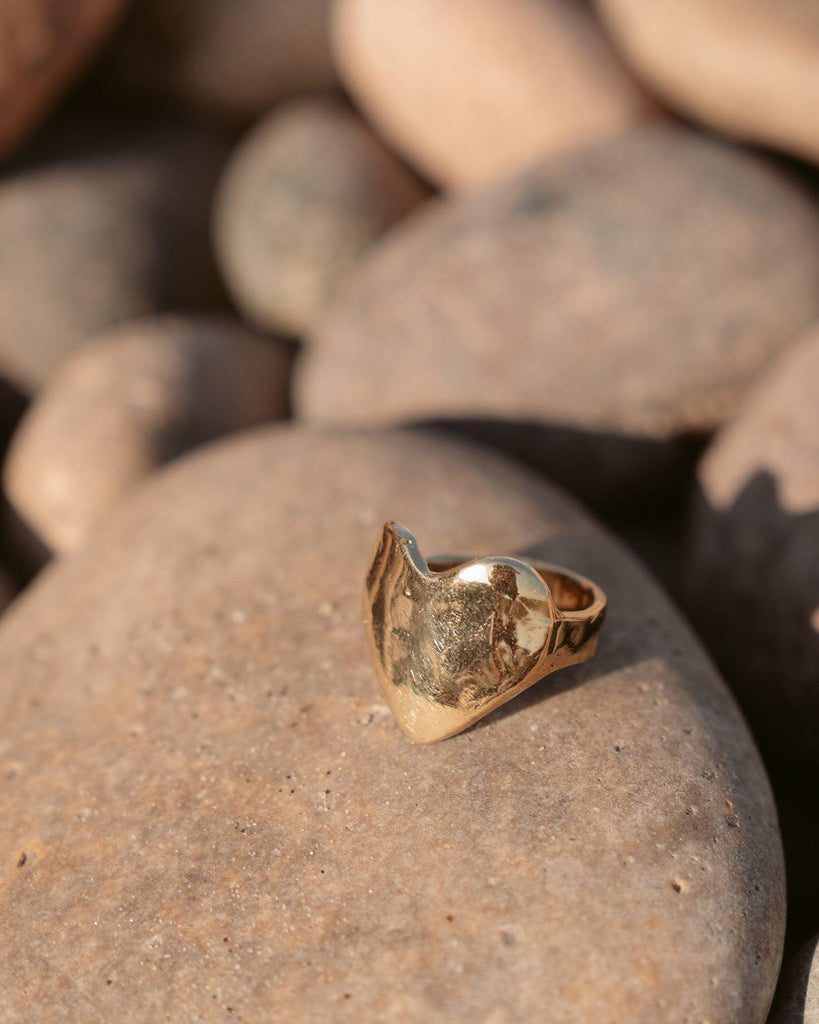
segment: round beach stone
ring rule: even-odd
[[[690,457],[690,439],[705,435],[729,418],[766,363],[819,313],[819,208],[793,180],[760,158],[683,129],[657,126],[621,134],[617,139],[538,166],[480,195],[443,203],[395,228],[361,265],[316,331],[298,378],[298,409],[311,419],[363,423],[447,419],[509,448],[594,502],[612,496],[620,505],[648,480],[648,497],[654,502],[664,473],[671,478]]]
[[[334,50],[341,76],[362,108],[391,143],[432,180],[452,190],[475,188],[515,172],[545,154],[570,149],[616,132],[645,117],[652,106],[621,66],[587,6],[569,0],[407,0],[391,4],[378,0],[335,0],[332,21]]]
[[[88,62],[124,6],[125,0],[0,0],[0,156],[5,156],[35,127],[64,89]]]
[[[809,942],[786,964],[768,1024],[819,1024],[819,936]]]
[[[562,494],[496,456],[427,435],[324,436],[280,426],[186,457],[139,491],[86,548],[50,567],[10,610],[0,629],[2,820],[0,930],[26,939],[9,945],[0,961],[0,982],[7,1014],[17,1018],[84,1017],[90,1004],[103,1020],[191,1020],[474,1022],[552,1020],[568,1024],[678,1020],[763,1024],[775,983],[783,931],[783,873],[775,812],[762,766],[735,704],[683,620],[635,560]],[[597,659],[545,681],[473,729],[444,743],[418,748],[403,736],[380,698],[362,621],[363,578],[383,522],[392,516],[407,522],[427,552],[517,553],[563,563],[597,580],[609,593],[610,613]]]
[[[810,0],[787,0],[781,3],[769,3],[764,0],[638,0],[595,0],[626,59],[653,90],[682,113],[729,134],[782,149],[816,161],[819,157],[819,125],[815,113],[819,99],[819,7]]]
[[[215,243],[222,274],[235,301],[247,318],[267,328],[298,336],[311,326],[365,250],[389,227],[417,205],[427,194],[424,188],[350,109],[333,98],[301,99],[276,109],[257,125],[231,158],[218,194],[215,212]]]
[[[122,496],[163,463],[209,439],[287,415],[287,390],[291,356],[289,348],[257,334],[229,316],[158,316],[124,325],[75,351],[33,403],[15,435],[4,468],[5,490],[17,511],[51,549],[62,553],[81,544]]]
[[[706,453],[698,471],[699,490],[691,525],[686,589],[691,610],[761,736],[772,745],[819,768],[819,505],[819,331],[814,329],[780,361]]]
[[[105,84],[154,101],[162,98],[202,110],[208,116],[218,115],[244,120],[260,115],[280,99],[295,93],[330,88],[337,82],[330,54],[327,19],[327,0],[176,0],[141,0],[133,5],[105,62],[103,73]]]
[[[95,334],[126,319],[169,308],[210,305],[221,295],[209,243],[210,203],[225,151],[222,144],[209,134],[189,127],[138,128],[125,133],[115,125],[104,122],[60,125],[54,147],[0,180],[0,370],[23,390],[34,390],[49,377],[71,350]]]

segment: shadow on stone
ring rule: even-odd
[[[430,420],[417,425],[422,429],[431,429],[468,438],[498,449],[544,474],[585,502],[609,522],[656,519],[665,516],[683,500],[690,487],[694,468],[705,439],[690,435],[674,437],[664,441],[540,422],[474,418]]]
[[[819,862],[819,795],[814,777],[774,756],[767,756],[766,764],[776,801],[784,847],[788,885],[788,908],[785,952],[788,956],[801,947],[819,928],[819,889],[816,884],[816,867]]]
[[[776,993],[768,1024],[812,1024],[816,1019],[817,1006],[816,983],[817,946],[819,948],[819,937],[812,937],[791,959],[785,966]]]
[[[750,479],[729,508],[721,509],[712,506],[700,487],[695,495],[683,588],[683,602],[735,692],[763,746],[784,757],[819,767],[819,625],[815,620],[819,601],[819,509],[793,513],[782,506],[775,478],[765,470]]]
[[[44,567],[52,557],[52,552],[21,518],[8,501],[4,494],[0,494],[0,561],[19,588],[26,587]]]
[[[26,396],[4,377],[0,376],[0,460],[2,460],[11,437],[28,404]]]

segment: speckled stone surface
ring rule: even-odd
[[[163,463],[200,444],[227,433],[286,417],[291,353],[289,346],[253,331],[228,315],[167,315],[140,319],[111,330],[73,353],[31,405],[14,436],[3,470],[5,490],[16,510],[48,547],[61,553],[81,545],[122,497]]]
[[[222,296],[210,249],[209,230],[211,199],[224,154],[223,140],[189,125],[150,126],[103,117],[61,122],[30,161],[0,179],[0,371],[24,391],[34,391],[53,373],[70,351],[96,333],[132,317],[163,310],[214,305]]]
[[[546,162],[493,190],[416,215],[376,247],[317,330],[298,378],[297,408],[315,421],[373,422],[457,418],[469,429],[521,455],[590,500],[631,498],[633,487],[646,483],[648,503],[655,502],[663,474],[674,475],[688,456],[688,437],[709,432],[729,418],[762,369],[819,311],[819,209],[794,182],[761,159],[678,127],[638,129],[564,159]]]
[[[559,492],[496,457],[427,436],[321,437],[282,427],[221,443],[161,474],[110,520],[91,545],[45,572],[0,625],[0,811],[3,821],[0,932],[26,938],[7,945],[0,962],[1,1020],[112,1021],[189,1020],[495,1022],[543,1020],[562,1024],[763,1023],[778,972],[783,925],[783,878],[779,837],[767,779],[735,705],[689,629],[632,557]],[[363,628],[362,581],[381,523],[390,516],[407,522],[428,554],[455,551],[538,555],[594,577],[609,592],[610,614],[597,660],[540,684],[474,729],[442,744],[417,748],[402,735],[380,700]]]
[[[233,153],[219,188],[214,215],[214,236],[219,265],[231,295],[246,316],[263,327],[301,336],[324,310],[342,282],[375,240],[426,197],[427,191],[348,106],[331,97],[313,97],[277,107],[255,127]]]
[[[768,1024],[819,1024],[819,936],[808,942],[785,966]]]
[[[402,0],[401,4],[373,0],[334,0],[332,11],[333,51],[343,82],[378,130],[416,167],[436,183],[453,190],[473,189],[513,174],[544,155],[579,147],[613,134],[657,112],[620,62],[588,6],[568,0]]]
[[[1,0],[0,5],[0,156],[5,157],[32,131],[69,83],[84,67],[125,6],[125,0]]]
[[[693,512],[686,560],[688,604],[762,737],[788,755],[819,769],[819,477],[819,331],[813,330],[785,355],[706,454],[698,470],[699,491]]]
[[[812,159],[819,160],[819,124],[815,116],[819,95],[819,8],[810,0],[789,0],[772,4],[762,0],[688,0],[684,4],[671,0],[595,0],[625,58],[652,91],[682,113],[723,132]]]

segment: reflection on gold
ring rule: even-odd
[[[491,557],[465,562],[453,559],[424,561],[412,534],[398,523],[385,524],[366,580],[367,619],[382,691],[402,729],[417,742],[435,741],[456,734],[555,669],[593,656],[605,608],[605,597],[596,585],[564,570],[526,563],[515,558]]]

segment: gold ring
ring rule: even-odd
[[[606,596],[596,584],[570,571],[550,565],[504,557],[472,559],[447,557],[424,560],[413,535],[403,525],[391,522],[384,525],[366,580],[366,619],[382,693],[400,727],[416,743],[440,741],[461,732],[550,673],[595,656],[606,606]]]

